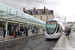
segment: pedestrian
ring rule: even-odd
[[[35,32],[37,35],[37,28],[36,30],[35,28],[36,32]]]
[[[18,33],[18,36],[20,36],[20,27],[17,28],[18,32],[17,30]]]
[[[38,28],[36,28],[36,35],[38,32]]]
[[[46,29],[43,29],[43,34],[45,30]]]
[[[13,27],[13,37],[15,37],[15,27]]]
[[[69,37],[70,31],[70,29],[67,30],[67,34]]]
[[[6,28],[4,27],[3,33],[4,32],[3,36],[5,39],[6,32]]]
[[[25,34],[25,26],[24,28],[24,36]]]
[[[34,34],[34,28],[31,32]]]
[[[21,32],[21,36],[25,35],[24,34],[24,28],[22,26],[20,30]]]
[[[36,29],[35,27],[34,32],[36,35]]]
[[[17,25],[15,28],[15,39],[17,36]]]
[[[26,26],[26,38],[28,35],[28,28]]]
[[[68,32],[67,34],[67,29],[65,31],[67,37]]]

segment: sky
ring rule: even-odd
[[[23,7],[25,7],[26,10],[29,9],[27,10],[32,9],[35,7],[37,9],[43,9],[44,7],[44,5],[47,9],[51,10],[54,10],[54,16],[56,17],[60,17],[60,20],[65,20],[66,17],[66,22],[72,22],[70,21],[74,22],[75,21],[74,17],[75,19],[75,0],[0,0],[0,2],[2,2],[8,5],[17,9],[21,11],[23,11]]]

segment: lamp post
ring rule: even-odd
[[[65,24],[66,22],[66,16],[65,18]]]

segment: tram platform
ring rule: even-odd
[[[58,41],[54,48],[51,49],[56,50],[75,50],[75,46],[74,39],[70,39],[74,36],[67,36],[64,34],[63,34]]]
[[[8,36],[4,38],[2,37],[4,36],[0,36],[0,43],[9,42],[7,41],[12,41],[24,38],[27,38],[37,36],[44,34],[45,33],[40,33],[36,34],[28,34],[28,36],[27,37],[25,36],[21,36],[23,37],[19,36],[15,37],[17,38],[13,38],[13,36]]]

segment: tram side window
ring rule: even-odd
[[[59,25],[60,29],[59,28],[60,31],[58,32],[62,32],[63,30],[61,25]]]
[[[59,32],[59,24],[58,26],[56,34],[57,33]]]
[[[60,24],[59,26],[59,32],[61,32],[61,28],[62,28]]]

